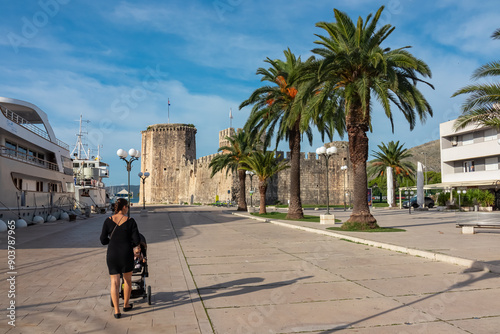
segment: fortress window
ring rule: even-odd
[[[165,171],[166,171],[166,168],[162,169]]]

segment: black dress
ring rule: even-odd
[[[105,245],[109,244],[107,251],[107,263],[110,275],[132,272],[134,268],[134,259],[133,248],[141,242],[137,225],[134,219],[130,218],[121,225],[117,225],[111,218],[107,218],[104,223],[100,239],[102,244]],[[112,236],[111,234],[116,225],[116,228]]]

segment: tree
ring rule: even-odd
[[[245,171],[238,169],[243,166],[241,160],[252,152],[255,147],[251,144],[245,131],[241,130],[234,135],[224,138],[229,141],[229,145],[220,147],[217,152],[223,152],[212,159],[209,165],[212,169],[211,176],[212,177],[218,172],[226,168],[226,176],[231,170],[234,174],[237,171],[239,188],[238,197],[238,211],[246,211],[247,207],[245,195],[246,177]]]
[[[423,122],[428,115],[433,116],[431,107],[417,87],[417,83],[423,83],[433,88],[431,84],[419,78],[419,75],[430,78],[431,72],[426,63],[407,52],[408,46],[392,50],[381,45],[394,29],[389,23],[377,29],[376,27],[384,7],[381,7],[374,16],[368,15],[365,23],[360,16],[356,24],[344,13],[334,9],[335,23],[320,22],[315,25],[325,30],[328,36],[316,35],[320,38],[316,43],[322,47],[313,50],[314,53],[323,57],[318,65],[318,85],[323,89],[341,95],[345,101],[345,122],[348,134],[350,158],[354,177],[353,192],[353,211],[349,219],[342,225],[345,229],[352,223],[358,223],[365,228],[377,228],[376,220],[370,213],[367,201],[367,186],[366,163],[368,156],[368,139],[366,132],[371,129],[372,111],[372,98],[380,103],[385,114],[389,118],[394,132],[393,118],[391,106],[395,105],[403,114],[410,126],[410,131],[414,128],[417,117]]]
[[[298,98],[300,92],[308,74],[305,70],[314,58],[309,58],[306,62],[302,62],[300,57],[297,57],[288,49],[284,51],[285,60],[272,60],[268,58],[264,61],[271,65],[268,69],[259,68],[256,73],[262,76],[260,81],[272,83],[255,90],[248,99],[241,103],[240,109],[253,104],[251,113],[244,128],[256,139],[265,134],[265,148],[270,143],[272,136],[276,137],[276,147],[280,141],[284,140],[288,141],[290,150],[290,204],[287,217],[291,219],[298,219],[303,218],[303,213],[300,192],[300,151],[302,134],[305,134],[312,145],[312,125],[317,126],[323,137],[325,133],[332,139],[334,131],[342,131],[343,127],[335,122],[335,108],[331,107],[329,112],[324,114],[318,113],[318,108],[309,106]],[[330,100],[329,104],[334,104],[335,100]]]
[[[500,81],[493,83],[485,83],[473,85],[469,85],[455,92],[452,97],[464,94],[470,94],[467,98],[462,106],[462,115],[458,117],[454,124],[455,130],[461,129],[470,124],[478,124],[484,126],[492,126],[500,129]],[[500,61],[493,61],[482,66],[475,70],[472,76],[473,80],[489,77],[500,77]],[[494,39],[500,39],[500,29],[498,29],[490,36]]]
[[[410,161],[403,161],[406,159],[412,157],[411,153],[403,147],[405,145],[398,142],[390,141],[387,146],[385,143],[378,145],[379,151],[373,151],[375,159],[371,161],[367,170],[370,177],[376,175],[377,177],[385,175],[387,166],[392,168],[391,173],[395,172],[396,176],[410,176],[414,174],[415,166]],[[396,208],[396,177],[393,177],[393,195],[394,201],[391,205]]]
[[[259,214],[266,214],[266,195],[269,179],[279,172],[290,167],[287,161],[281,159],[277,156],[275,151],[254,151],[248,156],[244,157],[240,168],[244,171],[253,171],[259,180],[259,185],[260,203]]]

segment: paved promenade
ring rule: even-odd
[[[259,333],[315,333],[500,333],[500,275],[481,269],[485,265],[500,266],[500,231],[482,229],[476,235],[464,235],[455,227],[455,213],[435,212],[416,212],[409,216],[407,211],[377,210],[373,211],[381,226],[405,228],[407,232],[393,233],[359,233],[335,232],[337,237],[323,234],[327,226],[316,223],[263,222],[232,210],[204,207],[167,206],[150,208],[148,218],[132,212],[148,242],[150,276],[147,281],[153,290],[152,306],[142,299],[134,299],[134,309],[115,320],[109,299],[109,278],[105,261],[106,248],[100,245],[99,237],[104,215],[71,222],[38,225],[16,231],[16,270],[14,287],[5,279],[0,282],[0,308],[4,314],[0,323],[0,333],[216,333],[220,334]],[[7,279],[7,235],[3,232],[0,236],[0,270]],[[7,308],[11,300],[15,300],[15,327],[8,325]],[[420,251],[426,256],[413,256],[401,251],[387,250],[393,246]],[[335,211],[336,217],[345,220],[350,212]],[[10,288],[15,288],[15,299],[7,296]],[[438,261],[427,258],[427,254],[436,254]],[[320,214],[308,210],[306,214]],[[373,247],[365,242],[375,242]]]

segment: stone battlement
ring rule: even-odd
[[[154,131],[158,132],[165,131],[192,131],[197,132],[197,129],[193,126],[195,125],[187,124],[182,124],[178,123],[172,124],[168,123],[165,123],[161,124],[157,124],[148,126],[147,130],[141,131],[141,134],[148,132]]]
[[[141,170],[150,172],[150,176],[145,184],[146,189],[139,189],[145,193],[147,203],[212,203],[218,200],[236,200],[239,192],[243,191],[248,195],[250,185],[247,181],[247,189],[239,189],[238,174],[231,170],[224,170],[211,177],[211,170],[209,166],[215,157],[225,153],[219,152],[201,157],[196,157],[196,128],[189,124],[155,124],[142,131],[142,149]],[[324,158],[319,156],[314,152],[300,152],[301,196],[303,204],[319,204],[326,203],[326,183],[331,188],[330,201],[339,205],[344,199],[344,193],[349,191],[351,176],[347,142],[338,141],[324,145],[337,147],[338,151],[329,161],[328,167],[324,162]],[[266,196],[269,203],[273,204],[277,202],[286,203],[289,197],[290,170],[286,169],[273,177],[270,182]],[[219,132],[219,147],[230,145],[226,138],[237,133],[233,127]],[[281,159],[290,160],[291,152],[276,151]],[[348,165],[348,173],[343,173],[339,168],[344,165]],[[254,196],[254,202],[259,200]],[[326,182],[327,176],[330,182]]]

